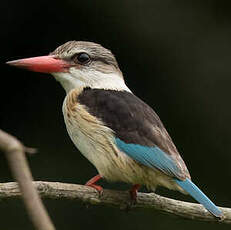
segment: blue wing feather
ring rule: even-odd
[[[181,170],[177,167],[177,165],[171,157],[172,156],[168,155],[158,147],[157,146],[153,147],[144,146],[136,144],[132,144],[130,143],[128,144],[118,138],[116,138],[116,143],[119,148],[120,149],[126,154],[133,159],[138,162],[149,167],[161,170],[162,171],[166,174],[172,176],[181,178],[182,174]]]

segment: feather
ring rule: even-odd
[[[181,181],[183,180],[175,179],[175,180],[178,185],[187,192],[196,200],[201,204],[211,213],[215,216],[220,218],[224,215],[223,214],[219,208],[202,192],[191,180],[187,178],[188,179]]]

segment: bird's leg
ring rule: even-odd
[[[127,207],[125,209],[127,212],[131,210],[134,204],[135,205],[137,201],[137,193],[138,189],[142,186],[140,184],[136,184],[134,185],[133,185],[131,189],[129,191],[131,200],[130,201],[129,203],[128,201]]]
[[[140,184],[137,184],[133,185],[129,192],[130,192],[131,199],[132,203],[133,204],[137,202],[137,193],[138,189],[142,186]]]
[[[102,194],[103,190],[104,189],[100,186],[96,184],[95,183],[102,178],[102,176],[98,174],[98,175],[95,176],[85,183],[86,186],[89,186],[94,188],[100,193],[98,194]]]

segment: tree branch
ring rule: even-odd
[[[46,182],[38,181],[33,183],[40,194],[41,197],[49,199],[64,199],[80,201],[86,203],[94,205],[111,206],[122,209],[126,209],[130,200],[129,192],[125,191],[104,190],[102,195],[99,196],[98,192],[92,188],[86,186],[74,184],[70,184],[55,182]],[[185,202],[168,198],[163,197],[159,195],[152,193],[138,193],[137,202],[133,208],[138,209],[151,209],[163,212],[164,213],[189,219],[213,222],[217,222],[222,223],[231,224],[231,208],[226,208],[220,207],[224,214],[224,218],[220,220],[212,216],[202,205],[193,203]],[[17,183],[13,182],[7,183],[0,183],[0,201],[7,199],[16,198],[20,197],[20,192],[18,188]]]
[[[18,183],[28,214],[32,222],[37,230],[53,230],[55,229],[49,217],[35,188],[34,188],[32,180],[33,180],[25,155],[24,151],[26,148],[14,137],[1,130],[0,131],[0,149],[4,152],[6,157],[8,161],[9,166],[14,177]],[[27,147],[27,151],[34,152],[34,149],[28,148]],[[17,186],[15,182],[15,186]]]

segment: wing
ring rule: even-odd
[[[115,141],[117,145],[123,152],[136,161],[151,168],[157,169],[174,178],[175,181],[179,186],[193,197],[214,215],[220,218],[223,216],[222,212],[216,206],[190,179],[190,175],[184,162],[178,152],[170,137],[156,113],[147,105],[133,94],[123,91],[118,91],[86,88],[79,96],[77,99],[78,103],[85,105],[89,112],[103,122],[115,132]]]
[[[189,173],[185,164],[178,152],[170,137],[156,113],[145,103],[133,94],[126,91],[105,90],[85,88],[82,93],[78,97],[78,103],[85,105],[89,112],[100,120],[115,132],[117,146],[130,157],[142,164],[152,168],[158,169],[167,174],[168,175],[181,179],[190,178]]]

